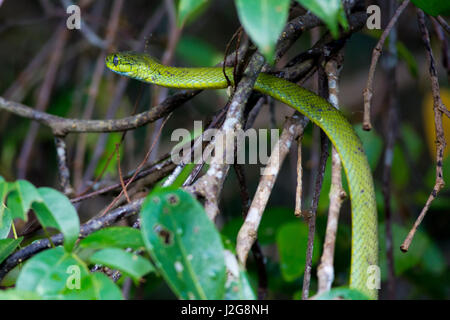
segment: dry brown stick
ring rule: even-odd
[[[66,43],[68,36],[68,31],[65,25],[60,25],[56,32],[57,34],[52,53],[48,62],[49,67],[46,73],[44,81],[40,88],[35,110],[43,111],[47,108],[52,88],[56,79],[56,75],[63,53],[63,49]],[[29,159],[32,151],[39,127],[39,123],[33,122],[31,124],[24,142],[22,146],[17,164],[17,176],[20,180],[25,178],[29,163]]]
[[[409,0],[404,0],[402,4],[399,6],[383,32],[377,44],[373,50],[372,55],[371,63],[367,82],[366,87],[363,92],[364,98],[364,107],[363,130],[371,130],[372,127],[370,113],[371,107],[371,103],[373,92],[373,82],[376,68],[378,60],[381,54],[384,43],[391,30],[395,24],[398,19],[400,15],[409,3]]]
[[[330,202],[328,216],[326,231],[321,260],[317,271],[318,283],[318,293],[322,293],[330,290],[334,279],[334,259],[335,243],[337,231],[339,216],[341,205],[346,196],[346,194],[342,186],[342,164],[338,153],[334,146],[332,146],[331,161],[332,159],[331,180],[331,185],[329,195]],[[339,76],[343,60],[343,55],[341,51],[336,57],[328,62],[325,67],[325,71],[328,79],[329,101],[335,108],[339,109]]]
[[[72,195],[75,192],[70,183],[70,172],[67,165],[67,151],[66,144],[64,138],[55,136],[55,141],[56,151],[57,157],[59,182],[63,192],[65,194],[68,196]]]
[[[432,21],[435,32],[438,38],[441,43],[441,59],[443,67],[446,69],[447,77],[449,84],[450,82],[450,53],[448,40],[443,30],[435,18],[431,17],[431,21]]]
[[[237,239],[236,251],[240,262],[245,266],[248,254],[257,237],[257,232],[261,219],[280,169],[283,162],[290,149],[292,143],[303,131],[304,127],[308,121],[306,117],[300,115],[294,114],[286,120],[280,137],[273,149],[271,155],[260,180],[249,210],[244,222],[239,231]]]
[[[135,182],[150,175],[158,174],[152,181],[158,181],[166,176],[172,171],[175,166],[169,157],[168,159],[162,161],[158,161],[149,167],[140,171],[136,176],[133,182]],[[122,188],[122,183],[118,182],[113,184],[91,192],[81,196],[74,198],[70,199],[72,203],[76,203],[82,201],[104,194],[108,192],[114,191]],[[124,179],[125,185],[130,181],[131,177]]]
[[[308,225],[308,231],[305,270],[303,278],[302,297],[303,301],[309,298],[309,293],[312,269],[312,261],[314,246],[314,241],[316,225],[316,219],[317,209],[321,191],[327,161],[329,154],[328,150],[329,140],[323,130],[320,130],[320,158],[317,173],[315,180],[313,197],[310,210],[304,213],[303,216]],[[325,73],[325,71],[320,67],[318,77],[318,94],[328,100],[328,85]]]
[[[443,176],[443,170],[442,166],[443,160],[443,156],[446,145],[444,133],[442,116],[443,114],[443,110],[447,110],[441,99],[439,85],[435,63],[435,62],[431,47],[429,34],[425,24],[425,19],[423,11],[417,8],[417,10],[419,29],[422,35],[422,40],[426,50],[429,67],[429,73],[431,82],[431,86],[434,104],[433,105],[436,139],[436,178],[434,187],[421,212],[400,248],[403,252],[407,252],[417,229],[425,216],[432,202],[437,196],[440,190],[444,187],[445,183]]]
[[[295,208],[294,213],[296,217],[300,217],[302,214],[302,198],[303,186],[302,181],[303,177],[302,156],[302,147],[301,143],[303,135],[302,133],[297,139],[297,176],[296,180],[297,182],[296,186],[295,203]]]
[[[252,254],[254,258],[257,268],[258,276],[258,300],[264,300],[267,295],[267,290],[268,282],[266,266],[265,258],[260,245],[257,238],[251,248]],[[244,170],[242,165],[237,163],[237,159],[235,156],[235,162],[234,167],[237,178],[238,179],[241,196],[242,206],[242,214],[244,221],[246,217],[250,208],[251,203]]]
[[[112,6],[109,20],[106,29],[106,35],[105,40],[107,45],[100,52],[97,58],[94,69],[91,82],[88,91],[88,99],[84,108],[82,119],[91,119],[94,109],[95,103],[97,99],[99,86],[105,69],[104,64],[107,50],[110,50],[116,35],[118,28],[120,15],[123,4],[123,0],[115,0]],[[82,183],[83,173],[83,166],[85,158],[87,139],[87,135],[81,135],[77,141],[74,161],[73,164],[74,187],[78,190]]]
[[[196,95],[199,91],[192,91],[179,93],[167,98],[163,103],[153,107],[151,110],[132,116],[127,117],[120,119],[94,120],[67,119],[36,110],[22,104],[7,100],[0,96],[0,110],[4,110],[25,118],[31,119],[49,127],[55,136],[64,136],[70,133],[105,132],[119,132],[137,128],[167,115],[180,106],[186,101]]]

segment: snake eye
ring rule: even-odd
[[[117,56],[118,55],[114,55],[113,59],[113,63],[116,67],[119,61],[117,60],[119,60]]]

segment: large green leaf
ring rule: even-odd
[[[144,243],[142,239],[141,233],[139,230],[129,227],[121,227],[111,227],[99,230],[91,234],[81,241],[79,245],[80,247],[85,248],[102,249],[110,247],[121,248],[130,248],[136,250],[144,247]]]
[[[0,242],[0,263],[12,253],[17,247],[21,242],[23,239],[23,237],[21,237],[17,239],[1,239]]]
[[[268,62],[273,63],[275,46],[288,17],[288,13],[290,1],[288,0],[235,0],[239,19],[243,27],[254,43],[258,46],[259,50],[265,57]]]
[[[26,262],[20,274],[16,284],[16,289],[28,292],[33,292],[44,299],[100,299],[104,298],[115,299],[122,299],[119,288],[109,279],[99,275],[91,274],[84,263],[75,254],[65,251],[61,246],[41,252]]]
[[[154,269],[150,262],[139,255],[128,252],[122,249],[116,248],[108,248],[96,252],[90,257],[90,261],[93,263],[104,265],[109,267],[120,271],[131,277],[134,281],[138,282],[144,275],[154,270]]]
[[[448,16],[446,15],[450,15],[450,1],[446,0],[412,0],[413,3],[418,7],[428,14],[434,16],[443,15]]]
[[[306,262],[306,255],[308,232],[308,228],[306,224],[301,222],[291,222],[285,224],[281,227],[279,229],[276,236],[276,240],[280,259],[281,270],[283,278],[287,281],[293,281],[302,275],[304,271]],[[319,257],[319,251],[321,247],[319,240],[316,236],[314,240],[313,260],[312,258],[313,263],[317,261]]]
[[[44,187],[37,189],[42,201],[33,203],[32,207],[35,212],[37,217],[42,225],[45,227],[52,227],[61,231],[64,236],[64,248],[69,251],[73,248],[78,237],[80,227],[77,213],[70,201],[66,196],[54,189]]]
[[[302,6],[309,10],[323,21],[327,25],[331,32],[334,37],[338,37],[338,24],[340,23],[344,28],[348,28],[348,23],[342,5],[341,0],[297,0]]]
[[[219,234],[214,225],[207,216],[202,206],[190,194],[183,190],[161,189],[150,194],[146,199],[141,210],[141,228],[145,244],[158,270],[177,296],[183,299],[223,299],[225,294],[225,264],[223,252],[224,248]]]
[[[13,288],[14,289],[2,290],[0,292],[0,300],[38,300],[42,299],[39,295],[33,292],[26,291],[20,290]]]
[[[177,23],[180,27],[193,19],[203,10],[204,10],[209,3],[209,0],[179,0],[177,11]]]

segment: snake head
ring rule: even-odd
[[[147,54],[143,53],[131,52],[122,52],[118,53],[113,53],[108,55],[105,59],[105,63],[108,68],[114,72],[125,76],[143,81],[152,71],[149,67],[158,63],[155,60]]]
[[[114,72],[126,76],[132,77],[132,73],[135,66],[134,61],[134,57],[130,53],[124,52],[119,53],[113,53],[108,55],[105,59],[105,63],[108,68]]]

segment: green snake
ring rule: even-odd
[[[343,115],[326,100],[312,92],[286,80],[264,73],[260,73],[255,83],[254,89],[264,94],[272,97],[286,104],[305,115],[324,131],[335,147],[339,154],[347,177],[349,186],[352,212],[352,240],[350,282],[350,287],[359,290],[373,299],[377,299],[377,290],[373,284],[374,268],[369,266],[378,266],[377,214],[374,187],[370,168],[360,140],[350,124]],[[229,85],[221,67],[183,68],[166,66],[159,63],[147,54],[131,52],[122,52],[108,55],[105,60],[106,66],[116,73],[145,82],[171,88],[194,89],[224,89]],[[233,85],[233,68],[224,68],[227,75]]]

